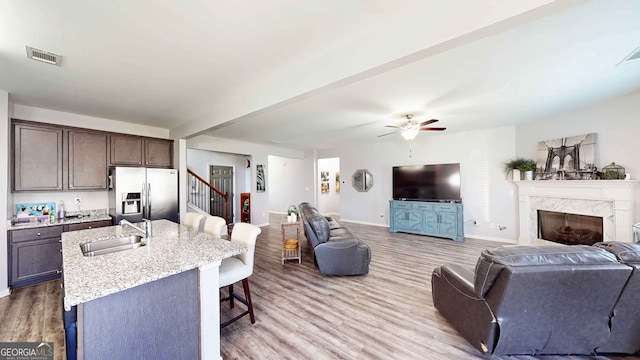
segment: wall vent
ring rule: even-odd
[[[640,47],[637,47],[618,64],[618,65],[632,62],[639,60],[640,60]]]
[[[31,59],[43,62],[54,65],[60,66],[62,56],[58,54],[25,45],[27,57]]]

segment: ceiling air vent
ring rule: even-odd
[[[28,58],[39,61],[54,65],[60,66],[62,56],[58,54],[28,46],[25,46],[27,55]]]
[[[639,60],[640,60],[640,47],[637,47],[618,64],[618,65],[632,62]]]

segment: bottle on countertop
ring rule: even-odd
[[[65,217],[64,201],[60,201],[58,205],[57,218],[60,220],[64,219]]]

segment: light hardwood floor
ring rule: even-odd
[[[221,352],[224,359],[472,359],[486,359],[457,334],[432,306],[430,278],[433,268],[445,263],[457,263],[472,269],[482,249],[500,246],[500,243],[470,239],[461,244],[451,240],[399,233],[389,233],[387,228],[347,223],[342,223],[372,248],[372,259],[369,275],[350,277],[327,277],[320,274],[312,265],[310,252],[301,230],[303,262],[291,261],[281,266],[281,242],[280,221],[285,215],[271,214],[271,226],[263,227],[257,241],[254,274],[249,278],[256,319],[256,323],[252,325],[248,316],[221,330]],[[57,354],[63,354],[63,336],[59,309],[61,305],[58,282],[50,282],[18,290],[8,297],[0,299],[0,341],[38,341],[42,339],[55,342]],[[631,359],[636,357],[544,356],[539,359]],[[232,312],[225,302],[220,310],[223,321],[244,308],[240,303]],[[502,359],[538,359],[530,356],[509,356]],[[288,238],[296,233],[288,232]],[[242,293],[241,286],[236,289]]]

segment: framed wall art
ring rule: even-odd
[[[265,192],[266,188],[266,184],[265,180],[264,169],[263,165],[256,165],[256,188],[257,192]]]
[[[596,169],[594,165],[595,150],[596,144],[596,132],[582,135],[573,136],[541,141],[538,144],[536,164],[537,164],[536,179],[541,180],[590,180],[595,179],[595,175]]]

